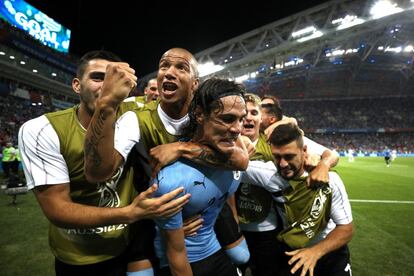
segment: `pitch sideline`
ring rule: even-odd
[[[383,203],[400,204],[414,204],[414,201],[404,201],[386,200],[373,200],[355,199],[349,199],[350,202],[352,203],[352,202],[369,203]]]

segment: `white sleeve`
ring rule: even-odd
[[[125,113],[117,120],[115,125],[114,144],[115,148],[123,157],[125,161],[129,153],[135,144],[139,142],[140,136],[140,132],[138,120],[136,113],[131,111]]]
[[[272,161],[265,162],[255,160],[257,161],[250,161],[247,170],[242,172],[242,177],[241,181],[244,183],[247,183],[261,187],[272,193],[274,192],[278,192],[282,190],[288,185],[289,185],[287,181],[282,178],[278,173],[277,175],[277,169]]]
[[[19,131],[18,137],[20,154],[27,183],[28,188],[32,189],[37,186],[59,184],[65,184],[70,182],[67,165],[63,157],[60,152],[60,143],[57,134],[45,115],[31,120],[22,125]]]
[[[342,225],[351,223],[353,221],[351,208],[347,193],[343,183],[339,175],[334,172],[329,172],[329,185],[332,189],[332,199],[331,212],[330,216],[336,225]]]
[[[325,150],[329,150],[329,149],[322,145],[304,136],[304,143],[307,147],[308,152],[316,154],[320,156],[322,156],[322,155]]]

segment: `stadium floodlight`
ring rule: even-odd
[[[27,63],[24,61],[20,61],[21,66],[22,65],[25,65]]]
[[[322,32],[318,30],[316,31],[312,34],[308,36],[302,37],[298,39],[297,38],[297,42],[303,42],[313,39],[323,36],[323,32]]]
[[[402,47],[401,46],[395,47],[389,47],[389,46],[383,51],[385,52],[389,52],[400,53],[402,51]]]
[[[339,30],[341,30],[352,27],[353,26],[361,24],[365,22],[365,20],[357,17],[358,16],[352,15],[346,15],[345,17],[336,19],[332,21],[332,24],[336,25],[339,24],[336,29]]]
[[[224,66],[214,64],[214,62],[206,62],[208,63],[200,64],[199,64],[198,68],[199,72],[199,76],[202,77],[209,75],[216,72],[220,71],[224,69]]]
[[[284,65],[285,67],[294,66],[299,64],[303,62],[304,60],[302,58],[298,58],[296,57],[294,58],[289,61],[284,63]]]
[[[382,0],[375,3],[370,10],[370,14],[371,14],[373,19],[377,19],[390,15],[401,12],[405,9],[398,7],[398,5],[387,0]]]
[[[57,74],[53,72],[50,74],[54,77],[58,76],[57,75]]]
[[[359,50],[359,48],[349,48],[347,49],[336,49],[330,52],[327,52],[325,55],[326,57],[339,56],[351,54],[357,53]]]
[[[359,50],[359,48],[350,48],[346,50],[345,53],[346,54],[350,54],[357,53]]]
[[[313,33],[318,30],[313,26],[309,26],[299,30],[292,33],[292,37],[295,38],[299,37]]]
[[[234,81],[237,83],[241,83],[249,79],[249,74],[247,74],[237,77],[236,76]]]
[[[403,51],[406,52],[413,52],[414,50],[414,49],[413,45],[407,45],[404,49]]]
[[[8,57],[11,59],[14,60],[15,58],[16,57],[12,55]]]
[[[6,55],[6,53],[2,51],[0,51],[0,55],[4,55],[2,56]]]
[[[31,70],[35,73],[37,73],[39,71],[35,69]]]

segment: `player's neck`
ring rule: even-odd
[[[92,118],[93,113],[89,112],[88,111],[82,103],[77,107],[76,114],[79,121],[83,128],[87,129],[89,125]]]

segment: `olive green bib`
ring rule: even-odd
[[[66,162],[70,179],[70,194],[71,198],[74,202],[87,205],[111,208],[116,208],[128,205],[132,200],[136,194],[132,184],[133,171],[129,164],[125,164],[124,168],[120,168],[110,180],[104,183],[94,184],[87,182],[84,173],[84,158],[83,145],[86,131],[79,122],[76,114],[77,106],[66,110],[45,114],[58,135],[60,144],[60,152],[63,156]],[[100,262],[115,257],[125,250],[128,243],[128,225],[124,224],[84,229],[62,229],[50,223],[49,232],[49,241],[52,251],[57,258],[66,263],[77,265],[90,264]]]
[[[258,222],[262,221],[267,217],[271,207],[272,207],[272,197],[270,193],[264,189],[260,187],[253,185],[245,183],[241,183],[236,193],[237,210],[240,222],[245,224],[253,222]],[[267,143],[265,135],[261,133],[259,137],[258,141],[256,145],[256,154],[250,159],[253,160],[272,161],[271,146]]]
[[[293,249],[304,248],[309,242],[313,238],[326,227],[330,217],[330,213],[332,197],[332,189],[327,185],[323,185],[317,188],[312,189],[307,187],[305,178],[304,177],[289,181],[290,187],[285,190],[283,194],[287,201],[284,205],[285,216],[286,218],[286,226],[283,231],[280,232],[278,236],[279,241],[282,241]]]

